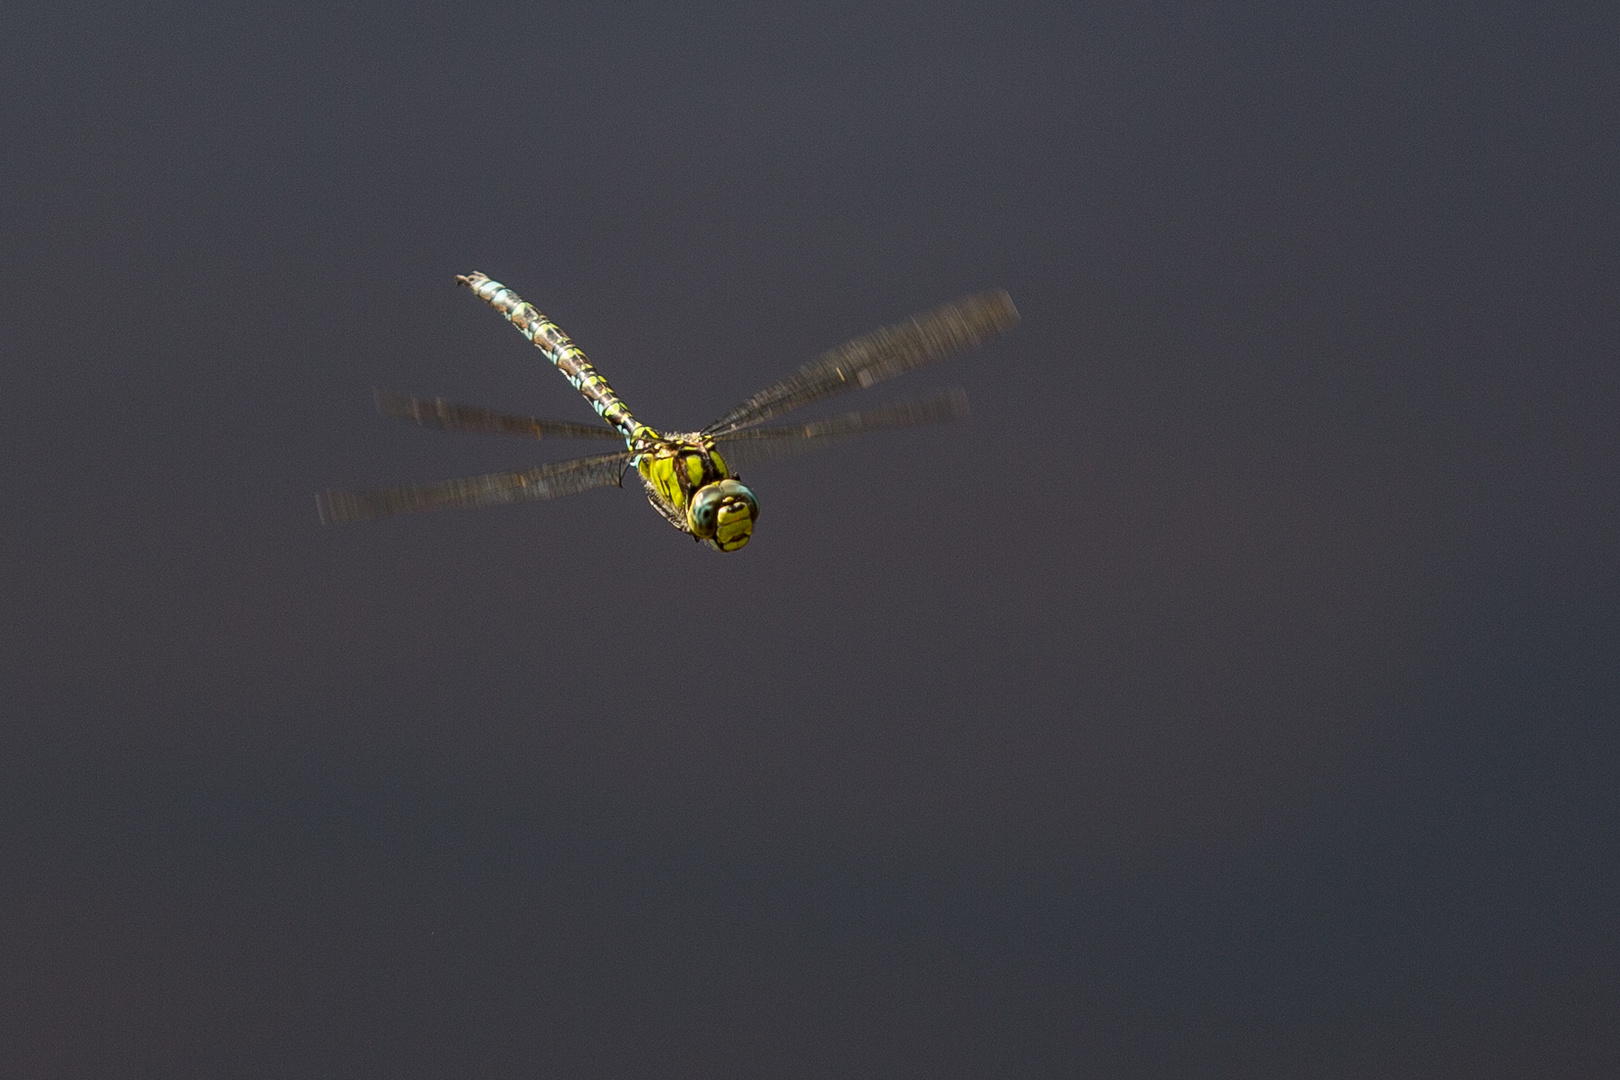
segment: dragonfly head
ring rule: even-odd
[[[692,497],[687,508],[688,523],[694,536],[706,541],[717,550],[724,552],[736,551],[746,545],[750,538],[754,522],[760,511],[752,491],[735,479],[724,479],[701,487]]]

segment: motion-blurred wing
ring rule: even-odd
[[[574,438],[622,441],[624,437],[611,427],[545,419],[493,411],[475,406],[449,402],[441,398],[431,400],[378,390],[374,393],[378,411],[385,415],[409,421],[422,426],[446,430],[519,435],[531,438]]]
[[[861,411],[799,425],[747,429],[716,437],[717,447],[729,465],[746,465],[796,455],[825,446],[830,440],[881,430],[912,427],[962,419],[968,415],[967,395],[961,388],[950,388],[918,398],[898,401]]]
[[[827,397],[870,386],[976,346],[1016,324],[1019,316],[1008,293],[997,289],[949,303],[900,323],[855,339],[812,360],[786,379],[760,392],[710,424],[702,433],[715,437],[739,431]]]
[[[356,492],[324,491],[317,494],[317,505],[323,524],[346,523],[387,516],[456,507],[478,507],[552,499],[600,487],[617,486],[631,454],[627,451],[546,464],[526,471],[497,473],[427,484]]]

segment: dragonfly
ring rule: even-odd
[[[954,421],[968,415],[966,391],[950,388],[825,419],[772,426],[767,422],[828,398],[869,387],[975,347],[1013,327],[1020,316],[1004,289],[965,297],[849,341],[818,356],[695,432],[662,432],[639,421],[582,352],[556,324],[506,286],[477,271],[455,278],[517,328],[579,391],[604,423],[580,423],[493,411],[479,406],[377,391],[376,404],[380,413],[431,429],[516,435],[532,439],[612,440],[623,444],[615,451],[544,464],[528,469],[427,483],[357,491],[327,490],[317,493],[317,508],[323,524],[346,523],[447,508],[470,508],[548,500],[603,487],[619,486],[632,469],[640,478],[651,506],[675,528],[719,552],[737,552],[749,542],[761,508],[734,468],[795,455],[858,434]]]

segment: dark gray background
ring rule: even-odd
[[[336,14],[213,6],[11,4],[0,18],[4,715],[0,753],[0,1075],[24,1077],[529,1077],[1595,1076],[1620,1069],[1620,633],[1616,568],[1620,311],[1620,20],[1612,5],[982,4],[403,7]],[[313,490],[501,469],[593,448],[421,433],[370,414],[371,385],[583,420],[586,406],[513,330],[451,281],[475,268],[506,282],[559,321],[647,422],[695,427],[829,345],[960,293],[1005,285],[1025,316],[1012,336],[867,399],[960,381],[976,414],[965,427],[888,435],[746,474],[764,509],[749,550],[721,558],[669,530],[634,491],[602,491],[547,505],[321,529]]]

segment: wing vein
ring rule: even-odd
[[[608,426],[585,424],[506,413],[471,405],[450,402],[440,398],[430,400],[376,389],[374,393],[378,411],[384,415],[408,421],[421,426],[445,430],[517,435],[532,438],[573,438],[623,441],[623,435]]]
[[[389,516],[450,508],[469,508],[547,500],[606,486],[617,486],[631,455],[627,450],[615,453],[578,458],[520,471],[494,473],[430,483],[360,491],[324,491],[317,493],[317,505],[323,524],[349,523]]]
[[[825,398],[868,387],[974,347],[1014,326],[1019,316],[1008,293],[1000,289],[960,299],[850,341],[815,358],[788,377],[750,397],[703,429],[706,436],[717,437],[743,430]]]
[[[960,388],[946,388],[924,396],[892,402],[869,409],[802,424],[747,429],[714,437],[727,461],[734,464],[752,464],[801,454],[825,445],[832,440],[883,430],[913,427],[962,419],[968,415],[967,394]]]

